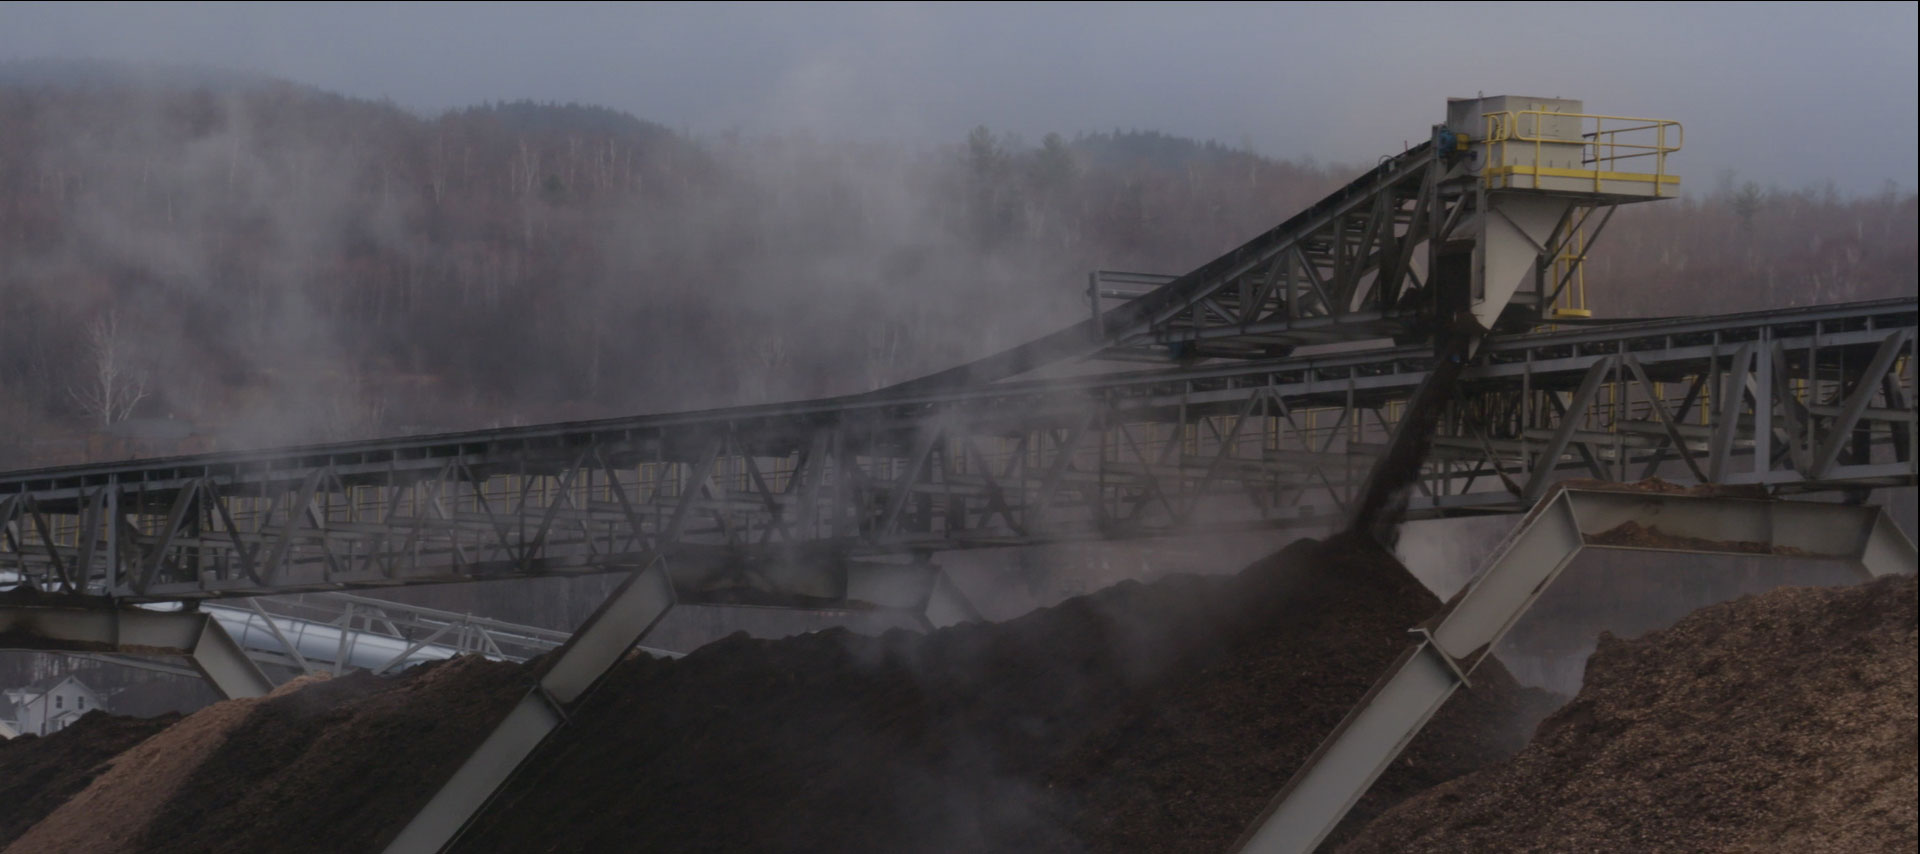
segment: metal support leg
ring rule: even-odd
[[[979,621],[982,617],[962,591],[958,589],[950,575],[943,570],[936,570],[923,606],[921,621],[927,629],[940,628],[964,622]]]
[[[672,607],[675,600],[671,578],[658,562],[631,575],[552,658],[534,687],[496,727],[385,849],[390,854],[426,854],[446,848],[524,761],[564,721],[566,713],[640,641]]]
[[[943,569],[931,563],[887,564],[864,562],[846,567],[847,599],[870,603],[884,608],[910,611],[923,628],[932,629],[981,619],[980,615]]]
[[[139,655],[185,656],[221,695],[229,699],[262,696],[272,690],[272,684],[217,621],[199,612],[168,612],[131,608],[95,608],[55,605],[18,605],[0,607],[0,644],[12,648],[83,653],[117,653]]]
[[[1747,555],[1760,554],[1850,561],[1872,576],[1916,572],[1916,547],[1879,508],[1834,504],[1555,488],[1528,514],[1496,552],[1490,563],[1432,619],[1415,631],[1420,638],[1396,660],[1241,837],[1235,851],[1265,854],[1306,854],[1313,851],[1429,719],[1487,656],[1523,613],[1584,547]]]
[[[1915,544],[1898,525],[1884,513],[1878,513],[1862,546],[1858,562],[1862,570],[1872,578],[1896,574],[1913,574],[1920,563]]]
[[[218,622],[209,616],[195,614],[201,622],[201,630],[189,658],[194,668],[226,699],[264,696],[273,690],[273,684]]]

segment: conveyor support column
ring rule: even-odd
[[[1432,619],[1412,631],[1417,638],[1296,773],[1242,837],[1235,850],[1252,854],[1308,854],[1317,846],[1457,688],[1467,685],[1470,675],[1539,595],[1584,547],[1753,555],[1758,543],[1777,556],[1852,561],[1867,577],[1916,572],[1915,545],[1879,508],[1814,502],[1662,494],[1625,490],[1555,488],[1527,514],[1484,569]],[[1626,546],[1604,535],[1630,523],[1657,534],[1652,541],[1674,545]]]

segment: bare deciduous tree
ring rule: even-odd
[[[745,380],[742,384],[745,395],[743,403],[767,403],[778,399],[778,390],[792,367],[792,359],[785,338],[776,332],[770,332],[754,339],[750,346],[750,369],[744,373]]]
[[[126,420],[148,393],[148,374],[138,362],[135,348],[121,330],[116,312],[109,311],[89,325],[81,368],[84,373],[80,383],[69,387],[69,394],[84,414],[104,427]]]
[[[876,390],[900,379],[898,375],[903,359],[903,349],[907,346],[908,332],[905,324],[894,320],[883,320],[867,325],[867,358],[865,364],[867,390]]]

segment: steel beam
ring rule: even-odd
[[[859,563],[848,567],[846,599],[907,613],[924,628],[931,629],[980,619],[979,613],[944,570],[923,560],[908,564]]]
[[[534,685],[385,849],[390,854],[438,852],[451,844],[513,774],[634,646],[648,634],[676,603],[675,583],[663,563],[658,561],[632,574],[546,663]],[[979,618],[977,613],[945,572],[929,564],[918,562],[899,565],[857,565],[849,568],[847,597],[912,612],[923,626],[931,628]]]
[[[0,645],[12,648],[81,653],[106,653],[147,656],[183,656],[218,692],[228,699],[262,696],[272,690],[272,684],[217,621],[203,613],[183,611],[170,612],[133,608],[104,608],[81,604],[26,604],[0,605]]]
[[[385,848],[391,854],[429,854],[448,846],[512,774],[565,719],[567,713],[674,605],[673,585],[664,567],[655,563],[635,572],[617,588],[571,639],[548,660],[533,689],[528,692]]]

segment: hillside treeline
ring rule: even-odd
[[[118,455],[468,428],[805,397],[870,389],[978,356],[1077,318],[1090,268],[1181,272],[1267,228],[1344,181],[1356,169],[1285,160],[1146,131],[1021,140],[983,128],[943,146],[861,143],[796,136],[692,136],[599,106],[492,103],[426,118],[383,104],[262,80],[187,84],[94,78],[0,82],[0,395],[0,464],[22,466]],[[1912,293],[1916,260],[1915,196],[1772,190],[1721,174],[1715,190],[1620,212],[1593,253],[1589,300],[1601,314],[1683,314]],[[1687,173],[1690,186],[1715,185],[1715,176]],[[125,437],[171,437],[165,449]]]

